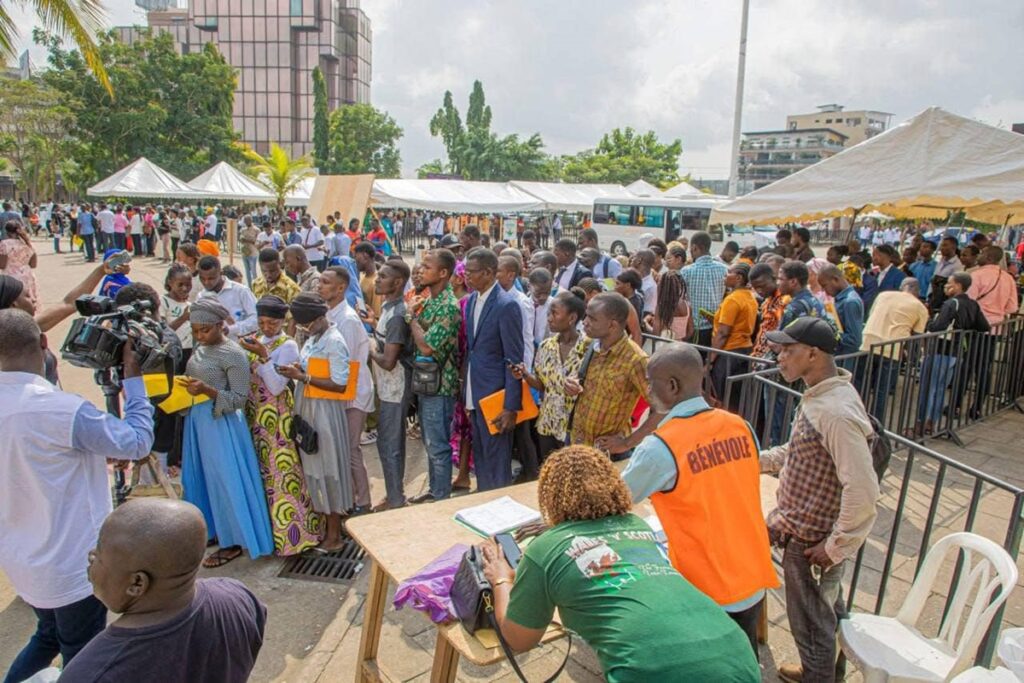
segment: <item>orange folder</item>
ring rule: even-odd
[[[305,385],[304,396],[308,398],[313,398],[343,401],[350,401],[355,399],[360,362],[351,361],[349,365],[349,372],[348,381],[344,392],[329,391],[310,385]],[[307,364],[307,371],[312,378],[330,378],[330,371],[329,360],[326,358],[310,357]]]
[[[505,390],[501,390],[480,400],[478,404],[486,420],[489,432],[493,435],[499,432],[492,422],[504,409]],[[522,408],[516,413],[516,424],[538,417],[539,411],[526,380],[522,380]]]

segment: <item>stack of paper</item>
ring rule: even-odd
[[[507,495],[490,502],[458,511],[455,515],[456,520],[466,525],[476,532],[487,537],[517,529],[526,525],[541,521],[541,514],[537,511],[518,502]]]

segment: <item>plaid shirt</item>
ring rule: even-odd
[[[573,421],[571,443],[592,445],[598,437],[614,435],[628,437],[631,432],[631,415],[639,398],[647,398],[648,388],[646,377],[647,355],[626,334],[609,348],[596,351],[593,355],[583,382],[583,392],[577,399]]]
[[[680,272],[681,277],[686,284],[690,302],[694,310],[693,315],[695,330],[708,329],[712,327],[712,323],[699,314],[700,308],[715,314],[721,304],[725,291],[724,283],[728,268],[725,264],[708,255],[703,255],[697,259],[690,265],[683,268]]]
[[[762,358],[774,358],[766,337],[767,333],[779,329],[785,308],[789,302],[789,298],[776,290],[772,295],[764,300],[761,305],[761,321],[757,339],[751,356]]]
[[[869,534],[875,519],[879,490],[867,438],[873,431],[860,398],[850,382],[852,375],[841,368],[835,377],[824,380],[805,390],[788,443],[760,453],[761,472],[778,472],[779,478],[776,509],[769,514],[766,521],[771,530],[791,535],[806,543],[817,543],[826,538],[825,550],[834,563],[852,558]]]

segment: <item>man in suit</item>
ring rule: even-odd
[[[581,279],[588,277],[593,277],[592,271],[580,263],[576,258],[577,246],[573,239],[565,238],[557,241],[553,250],[559,269],[556,276],[556,281],[559,287],[567,291],[578,284]]]
[[[872,255],[873,268],[863,277],[863,299],[865,314],[869,312],[875,299],[881,292],[890,291],[900,291],[905,275],[898,266],[900,258],[895,248],[887,244],[875,246]]]
[[[468,252],[465,262],[465,277],[473,291],[465,309],[468,361],[465,403],[472,416],[473,447],[478,489],[484,491],[506,486],[512,483],[511,463],[513,430],[516,423],[516,412],[521,409],[521,382],[513,375],[511,368],[523,362],[524,344],[520,306],[514,296],[497,284],[498,258],[491,250],[480,247]],[[479,404],[480,400],[500,390],[505,390],[503,410],[492,422],[499,432],[492,435]]]

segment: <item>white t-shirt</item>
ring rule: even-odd
[[[650,274],[642,279],[642,293],[644,301],[644,313],[655,313],[657,305],[657,285],[652,275]]]
[[[130,220],[130,231],[132,235],[142,235],[142,219],[139,213],[137,212],[133,214]]]
[[[205,219],[205,234],[216,239],[217,236],[218,222],[216,215],[211,213]]]
[[[320,229],[314,225],[309,228],[302,228],[299,233],[301,240],[300,244],[304,247],[307,259],[311,264],[322,260],[326,257],[319,247],[310,246],[324,241],[323,235]]]
[[[236,340],[257,330],[256,297],[248,288],[225,277],[223,286],[219,292],[203,289],[198,296],[198,299],[209,298],[215,298],[226,308],[234,319],[234,323],[228,326],[230,339]]]
[[[274,230],[269,234],[262,230],[256,237],[256,246],[261,249],[269,246],[269,247],[277,249],[281,243],[281,237],[278,231]]]
[[[104,209],[96,215],[97,220],[99,223],[101,232],[106,233],[114,233],[114,214],[108,209]]]
[[[169,326],[175,320],[184,315],[191,305],[191,301],[180,302],[174,299],[166,293],[161,296],[161,304],[160,308],[163,319]],[[183,349],[189,349],[193,348],[193,343],[192,332],[190,323],[186,321],[175,332],[181,342]]]

